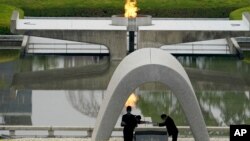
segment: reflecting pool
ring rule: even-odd
[[[105,91],[109,81],[115,69],[120,61],[110,61],[109,56],[55,56],[29,55],[24,57],[10,61],[0,63],[0,124],[7,125],[31,125],[82,126],[93,126],[101,104],[105,96]],[[226,126],[232,124],[250,124],[250,63],[247,61],[242,61],[235,57],[211,56],[178,56],[177,58],[185,68],[190,78],[196,93],[198,101],[201,107],[207,126]],[[133,113],[142,115],[145,120],[160,121],[160,114],[165,113],[170,115],[179,126],[188,125],[178,101],[172,92],[165,86],[159,83],[152,82],[143,85],[137,88],[134,92],[137,96],[137,101]],[[121,123],[119,118],[117,126]],[[121,115],[125,113],[124,109],[121,113]]]

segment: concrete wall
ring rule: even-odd
[[[250,30],[250,13],[248,12],[244,12],[242,16],[242,19],[248,26]]]
[[[55,30],[57,31],[49,30],[40,30],[42,31],[37,30],[31,31],[33,30],[23,31],[18,30],[17,33],[20,34],[32,36],[44,37],[58,39],[74,41],[80,42],[84,42],[96,44],[100,44],[105,46],[109,49],[112,61],[113,60],[120,60],[126,56],[127,52],[127,40],[126,42],[127,35],[126,31],[93,31],[89,30],[87,31],[75,30],[77,31],[71,30]]]
[[[114,60],[120,60],[126,56],[127,52],[126,50],[127,46],[127,31],[115,31],[109,30],[105,31],[89,30],[54,30],[56,31],[50,30],[26,30],[24,31],[16,29],[17,23],[18,25],[19,15],[17,11],[12,13],[11,22],[11,32],[17,34],[45,37],[51,38],[82,42],[92,43],[96,44],[100,44],[108,47],[110,51],[111,59]],[[153,31],[140,30],[138,33],[137,45],[137,49],[151,47],[158,48],[164,45],[191,42],[207,40],[226,38],[236,37],[243,36],[250,36],[250,32],[248,31],[189,31]],[[243,17],[243,21],[245,21],[249,26],[250,17],[249,13],[244,13]]]
[[[176,44],[181,43],[191,42],[208,40],[225,38],[230,37],[249,36],[250,36],[250,32],[236,31],[236,32],[216,31],[144,31],[140,30],[139,32],[138,30],[138,48],[144,48],[153,47],[158,48],[164,45]]]
[[[19,15],[18,11],[14,11],[11,18],[11,28],[10,28],[12,33],[17,34],[33,36],[44,37],[56,39],[68,40],[72,41],[85,42],[89,43],[100,44],[105,46],[108,47],[111,55],[111,60],[120,60],[126,56],[127,52],[127,31],[114,31],[110,30],[106,31],[88,30],[54,30],[25,30],[25,31],[17,29],[17,24],[19,19]]]

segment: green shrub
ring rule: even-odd
[[[230,13],[230,19],[233,20],[241,20],[242,18],[242,13],[245,12],[250,12],[250,7],[245,7],[243,8],[242,8],[235,10],[234,11]]]
[[[0,0],[0,15],[1,19],[0,24],[0,34],[9,34],[9,23],[11,14],[13,10],[17,9],[16,7],[20,8],[19,10],[22,16],[22,9],[27,16],[48,17],[109,17],[115,14],[120,14],[124,13],[124,6],[125,0]],[[175,17],[206,18],[225,18],[229,16],[230,12],[241,7],[245,7],[250,5],[250,0],[186,0],[138,0],[139,14],[148,14],[154,17]]]
[[[234,10],[236,8],[232,7],[228,7],[226,8],[189,8],[182,8],[174,9],[176,8],[164,9],[144,9],[140,11],[140,13],[147,14],[149,14],[153,16],[154,17],[170,17],[175,18],[173,17],[180,18],[224,18],[229,16],[230,11]]]
[[[24,14],[24,12],[20,9],[13,6],[8,5],[0,4],[0,18],[1,16],[0,21],[0,34],[10,34],[10,22],[12,13],[14,10],[18,10],[20,14],[21,19],[22,18]]]
[[[124,6],[125,0],[1,0],[0,4],[6,4],[21,8],[25,11],[25,15],[30,16],[78,16],[109,17],[114,14],[120,14],[124,12]],[[231,11],[243,7],[250,5],[250,0],[188,0],[138,0],[138,6],[140,10],[139,13],[142,14],[148,14],[152,15],[156,17],[215,17],[228,17]]]

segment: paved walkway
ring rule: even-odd
[[[84,138],[86,139],[82,138],[25,138],[21,139],[8,139],[4,141],[92,141],[88,138]],[[229,138],[210,138],[210,141],[229,141]],[[178,138],[178,141],[196,141],[192,138]],[[110,141],[123,141],[123,139],[121,138],[111,138]],[[168,140],[171,141],[171,139]]]

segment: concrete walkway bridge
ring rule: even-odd
[[[109,55],[109,50],[106,46],[97,44],[93,44],[73,41],[60,40],[56,39],[45,38],[30,36],[29,39],[28,43],[26,45],[25,52],[29,54],[63,54],[86,54]],[[213,40],[194,42],[177,44],[169,45],[165,45],[159,48],[169,52],[174,55],[226,55],[230,56],[234,55],[238,55],[237,49],[235,44],[230,45],[227,39],[216,39],[218,40]],[[128,47],[127,46],[127,51],[129,51]],[[231,38],[228,40],[232,40]],[[241,50],[241,48],[238,49]]]
[[[242,51],[250,51],[250,37],[240,37],[236,39],[238,43],[238,44],[240,47]]]
[[[250,14],[245,12],[242,16],[242,20],[212,19],[175,19],[153,18],[150,25],[142,25],[134,24],[131,31],[131,25],[114,25],[111,18],[77,18],[73,19],[51,18],[36,19],[38,18],[19,19],[19,13],[14,10],[11,20],[11,29],[12,33],[17,34],[65,40],[78,42],[82,44],[94,44],[98,46],[89,46],[91,50],[96,48],[98,49],[102,47],[102,46],[107,48],[112,60],[122,60],[127,55],[128,51],[131,52],[136,49],[153,47],[156,48],[162,48],[176,54],[234,54],[238,51],[233,51],[231,46],[235,47],[230,40],[234,37],[249,37],[250,33]],[[38,44],[29,44],[30,52],[34,52],[39,51],[43,52],[47,45],[42,43]],[[81,52],[81,48],[79,44],[70,44],[72,48],[67,48],[69,44],[65,44],[63,51],[67,51],[69,53]],[[215,40],[218,39],[226,39],[218,44],[216,43],[210,45],[201,42],[195,44],[190,42],[196,42],[208,40]],[[61,50],[54,46],[53,50]],[[47,52],[54,52],[50,50]],[[103,51],[107,53],[107,50]]]

